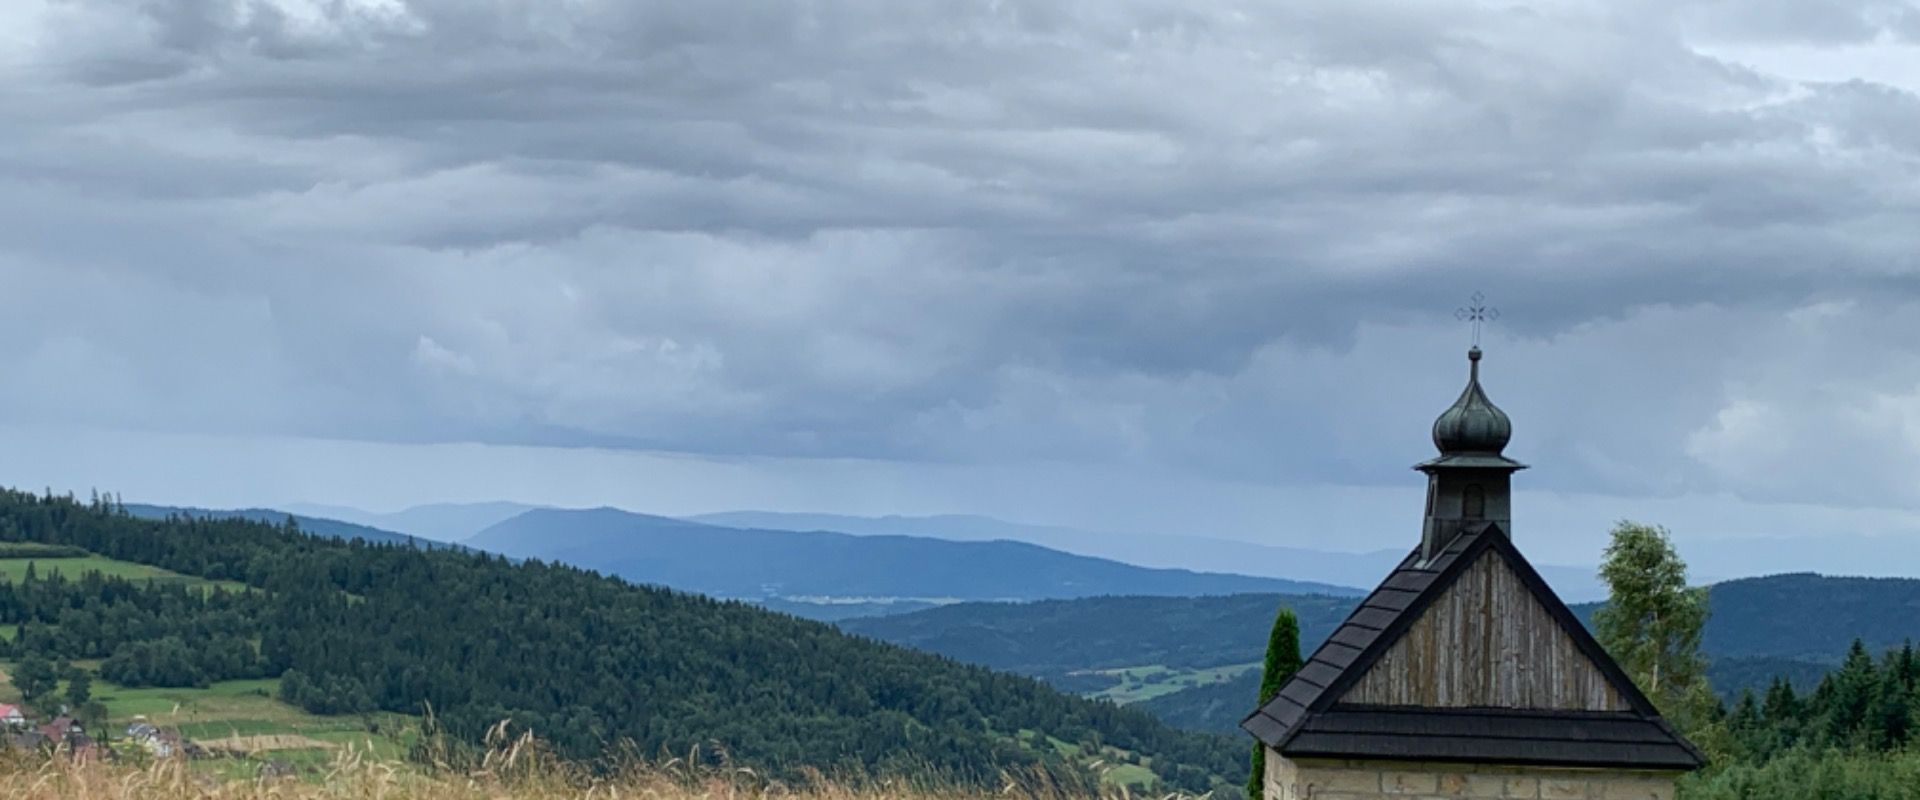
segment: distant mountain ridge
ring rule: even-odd
[[[905,535],[963,541],[1011,540],[1024,542],[1079,555],[1110,559],[1146,567],[1184,569],[1292,579],[1308,578],[1342,586],[1370,586],[1406,556],[1405,549],[1387,549],[1358,553],[1279,546],[1202,536],[1094,531],[1057,526],[1025,524],[976,515],[889,516],[867,517],[820,513],[757,511],[732,511],[685,517],[693,521],[737,527],[801,531],[830,531],[863,535]],[[1605,591],[1592,567],[1541,565],[1536,567],[1561,596],[1576,601],[1603,599]]]
[[[541,506],[502,501],[473,503],[438,503],[413,506],[396,512],[371,512],[351,507],[316,504],[290,504],[287,509],[298,514],[353,523],[443,542],[461,541],[496,523]]]
[[[643,582],[730,598],[832,599],[841,601],[885,598],[940,601],[1085,597],[1111,594],[1216,595],[1261,592],[1358,596],[1359,589],[1325,583],[1185,570],[1148,568],[1011,541],[958,542],[936,538],[735,528],[606,508],[581,510],[532,509],[488,528],[466,541],[471,546],[511,556],[559,561]]]

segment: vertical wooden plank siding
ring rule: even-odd
[[[1557,710],[1625,711],[1631,708],[1500,556],[1489,550],[1421,614],[1407,631],[1341,699],[1349,703],[1450,708],[1482,707]]]

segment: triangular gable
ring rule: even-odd
[[[1479,530],[1461,533],[1430,561],[1422,561],[1417,547],[1361,604],[1282,689],[1279,695],[1243,720],[1242,727],[1267,744],[1282,749],[1313,718],[1324,713],[1345,696],[1385,656],[1397,646],[1410,628],[1483,557],[1495,554],[1554,624],[1569,640],[1625,706],[1620,713],[1638,717],[1670,731],[1653,706],[1530,565],[1497,525],[1489,524]],[[1682,747],[1697,759],[1698,753],[1680,739]],[[1449,708],[1437,705],[1432,711],[1444,714]]]
[[[1335,703],[1432,708],[1486,708],[1614,712],[1634,710],[1617,687],[1561,624],[1560,619],[1507,562],[1498,548],[1486,548],[1443,590]]]

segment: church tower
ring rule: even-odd
[[[1489,400],[1480,383],[1481,349],[1476,345],[1468,351],[1469,379],[1459,398],[1434,421],[1432,437],[1440,456],[1415,466],[1429,478],[1422,538],[1422,558],[1431,560],[1464,530],[1493,524],[1505,535],[1511,526],[1511,475],[1527,466],[1502,455],[1513,431],[1509,417]]]
[[[1676,732],[1526,560],[1512,541],[1511,478],[1526,466],[1504,455],[1513,425],[1480,386],[1481,350],[1469,350],[1469,381],[1458,399],[1434,422],[1433,439],[1440,455],[1415,467],[1429,478],[1422,532],[1404,559],[1312,655],[1272,700],[1250,714],[1241,725],[1266,747],[1265,800],[1372,800],[1410,796],[1620,798],[1672,800],[1675,776],[1704,765],[1700,752]]]

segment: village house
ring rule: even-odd
[[[62,750],[76,759],[84,759],[92,757],[96,753],[95,743],[86,733],[80,723],[68,716],[61,715],[35,729],[44,745]]]
[[[146,749],[154,758],[168,758],[183,752],[182,741],[179,732],[160,728],[150,723],[142,716],[136,716],[126,729],[126,739]]]
[[[1432,435],[1440,455],[1415,467],[1429,477],[1425,516],[1420,542],[1281,689],[1277,697],[1249,715],[1241,725],[1266,747],[1266,800],[1360,800],[1409,796],[1568,798],[1671,800],[1676,776],[1704,765],[1701,753],[1672,727],[1536,572],[1514,544],[1510,502],[1511,475],[1526,466],[1502,455],[1512,433],[1509,418],[1488,399],[1479,382],[1480,348],[1469,350],[1470,378],[1459,399],[1435,421]]]
[[[12,727],[27,727],[28,721],[19,706],[8,704],[0,704],[0,725]]]

